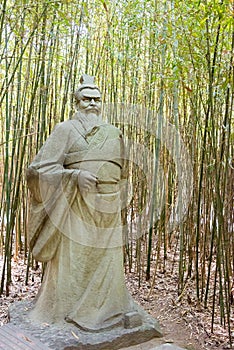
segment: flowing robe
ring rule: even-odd
[[[34,258],[47,264],[41,288],[31,315],[32,319],[41,322],[53,323],[65,320],[72,322],[84,330],[97,331],[115,326],[121,322],[125,313],[133,311],[136,307],[126,288],[124,279],[122,245],[123,240],[122,234],[120,188],[123,163],[123,145],[120,131],[112,125],[96,122],[88,128],[78,119],[73,119],[62,123],[57,126],[45,143],[30,166],[27,173],[28,185],[32,195],[29,228],[29,237],[30,245]],[[81,192],[78,186],[78,177],[81,170],[87,170],[97,175],[99,183],[89,191]]]

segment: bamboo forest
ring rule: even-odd
[[[26,170],[56,124],[72,118],[74,111],[74,94],[83,73],[93,76],[102,93],[102,115],[105,120],[118,127],[122,132],[126,149],[127,169],[127,204],[123,212],[124,244],[124,266],[127,280],[134,276],[136,281],[134,293],[147,283],[147,298],[152,298],[159,276],[163,276],[175,284],[177,299],[189,308],[196,304],[207,311],[211,333],[215,333],[215,324],[226,332],[226,345],[217,349],[232,348],[234,336],[234,318],[233,314],[234,294],[234,164],[233,160],[234,142],[234,0],[132,0],[2,0],[0,6],[0,226],[0,295],[10,296],[13,282],[12,262],[21,259],[25,267],[24,284],[28,285],[31,269],[37,265],[29,250],[27,237],[30,202],[30,194],[27,187]]]

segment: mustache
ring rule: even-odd
[[[101,112],[99,111],[101,110],[96,107],[88,107],[84,110],[89,111],[90,111]]]

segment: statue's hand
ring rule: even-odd
[[[78,176],[78,184],[80,191],[89,191],[92,187],[96,186],[98,180],[97,176],[90,172],[85,170],[81,170]]]

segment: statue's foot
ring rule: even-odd
[[[142,318],[140,314],[136,311],[131,311],[133,312],[129,312],[124,315],[124,328],[129,329],[130,329],[138,327],[142,325]]]
[[[116,317],[112,317],[112,318],[105,321],[102,325],[98,324],[87,325],[82,324],[74,319],[68,316],[65,317],[65,321],[69,323],[71,323],[82,330],[82,331],[89,332],[101,332],[110,330],[114,328],[123,326],[123,318],[120,313],[119,315],[116,315]]]

